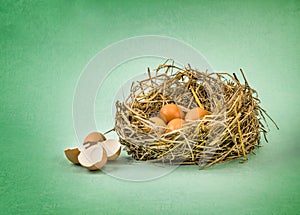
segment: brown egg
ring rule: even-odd
[[[105,136],[102,133],[98,132],[91,132],[91,133],[87,135],[88,136],[84,139],[83,143],[90,142],[101,142],[106,140]]]
[[[80,152],[78,148],[74,148],[72,149],[65,149],[64,152],[68,160],[72,162],[74,164],[78,165],[79,163],[78,158],[78,154],[79,156]]]
[[[165,123],[161,118],[157,117],[153,117],[149,118],[149,121],[153,122],[157,127],[155,127],[151,128],[157,131],[159,131],[159,133],[163,133],[165,129],[166,125]]]
[[[161,109],[159,113],[161,118],[167,123],[172,120],[178,118],[183,118],[184,116],[183,111],[175,104],[165,104]]]
[[[202,108],[198,107],[197,107],[195,108],[194,108],[188,111],[185,117],[185,120],[189,121],[190,120],[198,120],[202,119],[205,115],[209,115],[211,113]]]
[[[185,120],[178,118],[171,120],[168,124],[166,129],[166,133],[182,128],[182,127],[185,122]]]

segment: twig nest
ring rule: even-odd
[[[100,169],[106,164],[107,160],[107,155],[106,151],[100,143],[95,144],[87,143],[81,148],[80,149],[80,153],[78,157],[79,163],[83,166],[90,170],[96,170]]]
[[[241,83],[235,74],[202,72],[190,67],[181,68],[167,62],[158,66],[154,74],[148,73],[149,77],[132,84],[128,97],[123,101],[116,101],[116,108],[115,129],[120,139],[120,143],[124,145],[127,152],[135,159],[140,161],[165,162],[172,164],[198,164],[207,167],[219,162],[227,161],[237,158],[247,158],[247,154],[251,153],[260,143],[260,136],[262,132],[266,138],[267,130],[265,129],[267,112],[259,106],[260,101],[255,90],[250,87],[242,71],[241,73],[245,83]],[[159,132],[151,127],[155,124],[160,124],[158,127],[166,132]],[[159,121],[164,120],[165,125]]]

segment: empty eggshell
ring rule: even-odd
[[[121,145],[119,141],[114,139],[109,139],[100,143],[102,145],[105,150],[106,151],[108,160],[116,160],[119,156],[121,152]]]
[[[91,133],[87,135],[83,142],[83,143],[90,142],[96,142],[105,141],[106,139],[104,135],[102,133],[98,132],[91,132]]]
[[[106,164],[107,160],[107,154],[102,145],[98,144],[94,145],[90,145],[89,147],[85,148],[81,148],[81,151],[78,157],[79,163],[83,166],[90,170],[96,170],[100,169]]]
[[[71,149],[65,149],[64,152],[68,160],[72,162],[72,163],[77,165],[79,164],[78,157],[80,153],[79,149],[78,148],[75,148]]]

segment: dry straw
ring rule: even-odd
[[[262,132],[266,140],[267,129],[266,116],[277,126],[267,113],[259,105],[260,101],[256,91],[249,86],[242,69],[241,73],[244,80],[243,85],[236,76],[221,72],[215,73],[201,72],[190,67],[182,68],[174,65],[174,62],[170,60],[159,66],[152,75],[148,68],[148,78],[132,84],[129,96],[123,102],[117,101],[116,108],[115,130],[128,153],[135,159],[140,161],[159,162],[174,164],[197,164],[205,168],[217,163],[239,158],[247,159],[247,155],[260,145],[260,137]],[[162,106],[170,103],[175,103],[185,112],[194,107],[202,107],[211,112],[201,120],[191,121],[185,124],[182,129],[173,131],[169,133],[162,132],[165,128],[158,127],[148,119],[158,115],[159,111]]]

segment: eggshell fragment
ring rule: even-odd
[[[96,170],[100,169],[106,164],[107,160],[107,154],[102,145],[98,144],[94,145],[90,145],[89,147],[85,148],[81,148],[81,151],[78,157],[79,163],[83,166],[90,170]]]
[[[119,156],[121,152],[121,145],[119,141],[114,139],[109,139],[100,143],[103,147],[107,154],[108,161],[109,160],[116,160]]]
[[[166,104],[161,108],[159,113],[161,118],[167,123],[172,120],[176,118],[183,118],[184,116],[184,114],[180,107],[175,104]]]
[[[194,108],[188,111],[185,117],[185,120],[189,121],[190,120],[198,120],[202,119],[205,115],[209,115],[211,113],[202,108],[198,107],[197,107],[195,108]]]
[[[166,130],[166,133],[168,133],[175,130],[181,129],[183,125],[185,122],[185,120],[177,118],[172,120],[168,123]]]
[[[105,141],[106,139],[104,135],[102,133],[98,132],[91,132],[91,133],[87,135],[83,142],[83,143],[90,142],[96,142]]]
[[[72,162],[72,163],[77,165],[79,164],[78,157],[80,153],[79,149],[78,148],[75,148],[71,149],[65,149],[64,152],[68,160]]]

